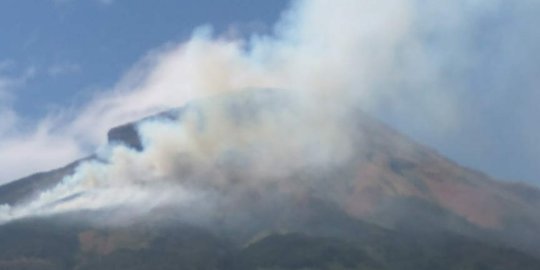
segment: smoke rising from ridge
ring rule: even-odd
[[[0,158],[6,167],[15,168],[29,155],[30,149],[25,150],[25,145],[32,145],[33,149],[45,148],[49,144],[64,142],[65,147],[54,147],[71,150],[52,164],[66,163],[87,153],[93,151],[92,146],[103,144],[104,135],[109,128],[173,107],[177,107],[194,98],[250,87],[293,89],[326,99],[331,96],[326,106],[345,106],[339,103],[353,97],[371,106],[377,99],[391,93],[381,90],[378,83],[389,80],[397,73],[407,77],[396,65],[396,53],[399,46],[408,46],[409,39],[414,39],[413,10],[410,3],[395,1],[376,3],[372,1],[350,1],[346,0],[337,5],[329,1],[297,1],[283,16],[272,35],[253,35],[246,39],[232,39],[214,35],[208,26],[195,30],[192,39],[182,44],[169,44],[150,53],[110,91],[98,95],[83,108],[47,116],[31,133],[16,134],[3,141],[2,149],[7,149]],[[437,106],[432,109],[441,117],[452,118],[450,109],[443,106]],[[444,93],[435,90],[426,92],[423,103],[427,103],[431,96],[436,98]],[[4,181],[22,175],[19,171],[2,175]],[[23,171],[51,169],[50,165],[32,168],[26,165]],[[37,166],[44,158],[36,156],[36,162],[24,162]],[[418,49],[414,58],[423,57]],[[44,149],[38,152],[51,152]],[[425,71],[431,67],[422,67]],[[343,96],[339,102],[337,96]]]
[[[230,149],[250,149],[247,153],[264,153],[244,159],[263,158],[252,162],[255,176],[290,173],[296,169],[294,161],[300,159],[315,145],[321,147],[313,158],[317,165],[347,159],[352,144],[341,119],[354,108],[359,107],[366,111],[377,112],[386,110],[405,115],[422,115],[424,124],[444,134],[458,126],[463,117],[456,108],[463,94],[452,90],[464,88],[464,81],[456,78],[465,73],[477,62],[468,48],[468,37],[451,38],[443,35],[468,34],[477,19],[496,11],[503,3],[483,1],[457,1],[425,4],[414,1],[339,0],[296,1],[278,22],[272,35],[253,35],[246,39],[232,39],[215,35],[208,26],[197,29],[190,40],[182,44],[169,44],[150,53],[110,91],[98,95],[77,113],[50,116],[39,125],[35,134],[2,142],[2,146],[11,145],[5,153],[13,154],[23,142],[39,142],[30,146],[54,145],[58,148],[68,149],[66,161],[85,152],[87,145],[104,145],[103,136],[110,127],[182,105],[191,100],[251,88],[287,89],[299,104],[299,111],[279,116],[267,116],[245,131],[227,123],[219,113],[212,114],[212,105],[203,110],[209,114],[209,138],[197,131],[196,120],[182,118],[179,122],[145,122],[139,127],[147,149],[140,153],[122,146],[103,146],[98,155],[105,161],[81,164],[74,176],[66,178],[60,186],[46,192],[34,201],[18,208],[5,207],[6,219],[42,213],[53,213],[91,207],[99,208],[136,201],[140,203],[162,191],[179,189],[179,193],[190,194],[184,190],[184,184],[211,179],[212,185],[228,179],[213,168]],[[177,172],[179,165],[190,162],[202,167],[189,172]],[[55,204],[58,200],[82,193],[88,194],[65,203]],[[180,173],[185,178],[180,188],[175,183]],[[160,183],[156,189],[146,187],[146,182]],[[5,164],[10,164],[8,156],[0,155]],[[251,149],[256,141],[264,149]],[[173,191],[162,198],[177,197]],[[175,188],[167,189],[160,185],[170,186],[172,181]],[[125,196],[115,196],[120,189]]]

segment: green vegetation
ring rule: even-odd
[[[174,225],[149,227],[145,225],[117,228],[92,228],[80,225],[62,225],[45,220],[27,220],[0,226],[0,270],[37,269],[41,270],[54,269],[97,269],[164,270],[173,269],[202,270],[206,269],[241,270],[257,269],[262,270],[290,270],[294,269],[349,270],[355,269],[368,270],[475,270],[540,269],[540,260],[517,251],[494,246],[462,237],[445,234],[430,236],[385,230],[381,229],[370,237],[324,237],[299,233],[271,234],[246,246],[232,243],[224,235],[220,236],[201,228],[183,225]]]

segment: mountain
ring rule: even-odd
[[[219,164],[219,176],[225,178],[225,186],[211,186],[227,198],[204,222],[182,219],[183,211],[169,205],[155,207],[142,218],[131,218],[129,223],[100,222],[128,215],[131,209],[121,207],[60,213],[19,219],[0,226],[0,269],[361,269],[540,269],[540,189],[522,184],[499,182],[482,173],[463,167],[445,158],[433,150],[417,143],[357,109],[339,118],[340,126],[351,138],[345,148],[353,150],[333,165],[294,168],[273,177],[279,180],[250,184],[254,175],[249,167],[255,166],[250,155],[235,154]],[[140,153],[147,149],[139,133],[139,124],[154,121],[178,125],[191,121],[186,115],[196,115],[195,127],[206,130],[212,122],[209,118],[213,112],[231,118],[235,129],[249,128],[260,119],[280,113],[288,103],[281,92],[274,90],[252,90],[193,102],[180,108],[111,129],[108,134],[109,145],[125,145]],[[79,165],[89,161],[100,161],[96,155],[50,172],[40,173],[0,186],[0,204],[22,205],[61,182],[63,177],[74,173]],[[282,134],[272,134],[270,140],[294,140],[296,124]],[[327,123],[314,122],[308,129],[310,134],[329,132],[317,129]],[[190,184],[208,189],[209,182]],[[287,118],[296,117],[288,109],[283,110]],[[179,160],[176,166],[181,167],[186,160]],[[242,136],[242,147],[247,143]]]

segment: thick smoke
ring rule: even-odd
[[[246,39],[233,39],[216,35],[208,26],[197,29],[190,40],[180,45],[167,45],[149,54],[111,91],[97,96],[75,115],[50,117],[41,127],[41,138],[59,138],[76,147],[80,154],[87,145],[103,144],[103,134],[111,127],[168,109],[178,107],[198,98],[219,96],[194,103],[178,120],[154,120],[143,123],[138,127],[146,149],[141,152],[119,145],[103,145],[98,152],[98,159],[81,164],[74,175],[65,178],[62,183],[25,204],[13,207],[4,206],[0,213],[1,220],[87,209],[99,209],[133,204],[142,213],[164,203],[191,204],[208,200],[217,191],[265,187],[270,183],[284,189],[291,189],[290,184],[279,182],[298,171],[346,162],[360,138],[351,139],[346,118],[358,107],[366,111],[379,112],[385,110],[404,115],[423,115],[422,123],[444,133],[456,127],[461,117],[456,107],[459,93],[450,90],[462,88],[463,80],[452,80],[475,62],[465,47],[467,37],[451,38],[436,36],[440,34],[470,34],[469,30],[476,19],[490,13],[502,4],[485,1],[451,1],[435,4],[420,3],[416,1],[381,0],[308,0],[295,2],[284,14],[271,35],[253,35]],[[255,99],[257,119],[242,126],[236,121],[246,115],[226,117],[230,100],[221,94],[247,89],[283,89],[285,98],[275,98],[273,94]],[[241,167],[242,177],[236,177],[225,168]],[[280,110],[261,109],[274,100]]]
[[[29,132],[19,132],[2,140],[0,158],[2,166],[10,169],[3,172],[0,181],[12,180],[30,171],[46,170],[78,158],[104,143],[104,136],[109,128],[173,107],[180,106],[189,100],[218,93],[251,87],[290,89],[321,99],[327,99],[326,107],[342,107],[341,101],[360,100],[367,106],[374,106],[379,98],[395,94],[381,88],[380,82],[389,82],[398,77],[411,77],[403,73],[421,74],[425,71],[436,72],[420,48],[412,50],[406,49],[415,46],[414,5],[407,1],[353,1],[345,0],[337,4],[331,1],[295,1],[290,9],[284,13],[271,35],[253,35],[245,39],[233,39],[216,35],[208,26],[195,30],[191,40],[181,44],[168,44],[151,52],[138,64],[111,90],[98,94],[83,109],[73,109],[50,115]],[[450,99],[441,92],[435,89],[422,94],[422,98],[416,106],[431,106],[429,102],[432,98]],[[439,117],[452,118],[451,106],[433,106],[431,115]],[[404,61],[422,63],[421,72],[399,67],[398,63],[403,62],[399,57],[410,57]],[[414,52],[398,57],[399,51]],[[436,81],[436,76],[430,75],[424,77]],[[415,84],[424,83],[422,78],[417,78]],[[403,101],[407,97],[395,97]],[[48,153],[44,157],[36,153]]]
[[[73,175],[65,178],[60,184],[27,203],[13,207],[6,206],[2,212],[4,220],[38,214],[42,215],[84,210],[108,209],[125,206],[134,207],[134,215],[141,215],[157,207],[168,205],[180,207],[189,205],[197,209],[202,202],[208,208],[208,200],[224,202],[237,199],[249,192],[262,192],[271,186],[287,192],[301,184],[301,180],[295,178],[295,183],[288,183],[295,172],[335,166],[347,161],[353,153],[354,146],[345,126],[347,114],[334,112],[323,107],[313,107],[314,103],[282,90],[251,89],[234,93],[196,101],[179,110],[177,120],[157,118],[141,122],[138,127],[145,150],[139,152],[124,145],[106,145],[99,150],[95,159],[80,164]]]

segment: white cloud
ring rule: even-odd
[[[36,126],[27,129],[28,123],[22,119],[13,108],[13,104],[16,98],[15,91],[24,86],[26,82],[34,76],[35,72],[35,68],[27,68],[22,74],[11,76],[3,75],[0,70],[0,166],[2,169],[0,173],[0,182],[12,180],[27,174],[49,168],[53,168],[62,164],[62,162],[68,162],[72,161],[74,157],[80,156],[79,147],[74,138],[64,137],[51,131],[49,125],[49,121],[44,119]]]

